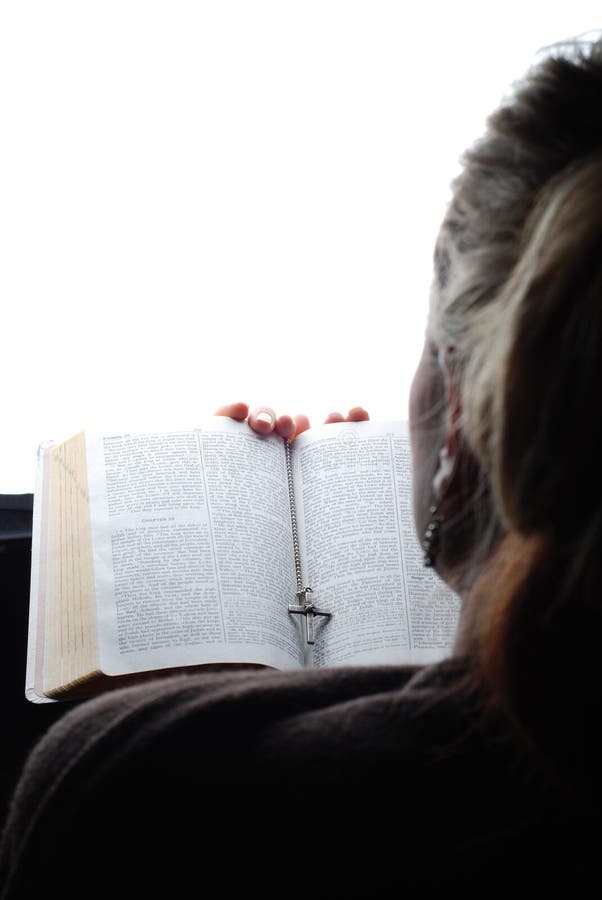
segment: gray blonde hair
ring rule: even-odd
[[[602,397],[602,41],[576,41],[551,48],[488,119],[485,135],[466,152],[435,252],[436,289],[427,330],[440,348],[454,348],[448,360],[460,391],[465,439],[479,463],[491,492],[491,514],[506,534],[472,594],[477,614],[471,644],[480,678],[535,741],[552,747],[557,756],[576,759],[590,745],[587,709],[599,702],[598,637],[602,628],[602,432],[598,411]]]
[[[599,277],[602,270],[602,42],[559,44],[515,86],[513,93],[488,120],[486,134],[466,152],[435,252],[436,294],[429,316],[429,333],[439,347],[453,347],[452,365],[461,388],[465,433],[494,489],[496,509],[504,525],[528,531],[551,525],[563,477],[574,487],[576,472],[554,470],[561,448],[571,460],[588,458],[597,472],[600,447],[594,444],[593,410],[589,395],[600,382],[602,359],[602,296]],[[575,507],[576,514],[584,509],[585,497]]]

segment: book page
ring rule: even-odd
[[[303,665],[298,627],[286,611],[295,591],[294,562],[283,440],[275,436],[259,437],[246,424],[215,416],[203,429],[165,433],[121,434],[87,437],[101,667],[108,675],[201,663],[245,662],[287,668]]]
[[[460,600],[431,569],[423,568],[421,547],[414,528],[411,495],[411,459],[407,425],[401,422],[329,424],[299,435],[293,446],[293,469],[301,551],[306,582],[313,590],[312,599],[317,606],[332,611],[332,617],[315,617],[316,640],[313,649],[313,665],[419,663],[435,661],[448,656],[455,638]]]

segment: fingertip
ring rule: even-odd
[[[294,416],[295,430],[294,435],[295,437],[310,428],[310,422],[308,417],[304,414],[299,414]]]
[[[365,421],[369,420],[369,415],[367,411],[362,407],[354,407],[348,411],[347,421]]]
[[[291,416],[284,414],[277,418],[274,431],[275,430],[278,435],[285,439],[289,439],[292,438],[296,430],[296,426],[295,422]]]
[[[242,422],[247,417],[249,409],[247,404],[240,402],[234,402],[236,403],[227,404],[218,408],[215,412],[214,415],[229,417]]]
[[[325,419],[325,424],[330,424],[345,421],[345,417],[339,412],[330,412]]]
[[[273,409],[264,406],[254,408],[248,415],[248,423],[253,430],[260,434],[269,434],[274,430],[276,422],[276,415]]]

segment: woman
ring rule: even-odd
[[[293,673],[234,671],[184,676],[123,690],[83,704],[54,726],[27,762],[5,830],[2,854],[3,898],[38,896],[45,889],[65,897],[135,893],[142,897],[184,892],[256,890],[271,895],[425,893],[454,888],[469,896],[590,896],[601,888],[600,776],[594,735],[601,686],[597,656],[602,558],[601,435],[595,409],[602,376],[602,46],[564,46],[535,67],[488,122],[486,133],[467,153],[436,245],[434,282],[424,351],[411,391],[415,522],[425,546],[425,559],[463,598],[455,654],[437,666],[350,668]],[[256,430],[291,437],[309,423],[238,404],[218,411],[247,421]]]

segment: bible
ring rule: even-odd
[[[34,497],[29,625],[25,695],[34,703],[82,697],[120,685],[202,666],[237,664],[284,669],[312,666],[428,663],[446,657],[453,647],[460,600],[424,563],[412,520],[410,440],[405,422],[334,423],[307,430],[290,443],[275,435],[259,436],[242,423],[216,416],[192,430],[96,434],[85,431],[63,442],[40,445]]]

